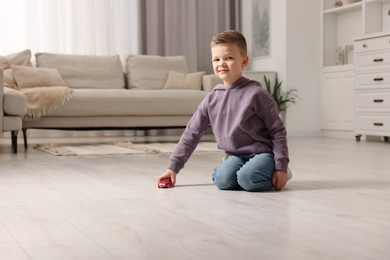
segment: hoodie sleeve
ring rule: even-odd
[[[170,157],[170,162],[167,168],[177,173],[182,169],[192,154],[199,142],[201,138],[206,131],[210,124],[210,121],[208,113],[208,101],[207,96],[198,107],[197,111],[194,114],[187,125],[185,130],[180,139],[175,149]]]
[[[274,155],[275,166],[275,170],[282,170],[286,171],[288,166],[289,160],[289,156],[287,142],[287,135],[285,127],[283,122],[279,115],[279,110],[276,103],[271,96],[265,91],[261,91],[259,96],[258,94],[259,102],[264,105],[257,112],[264,122],[265,126],[268,130],[268,134],[272,143],[272,148]]]

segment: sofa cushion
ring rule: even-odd
[[[14,53],[4,56],[0,56],[0,69],[3,69],[4,73],[4,86],[15,89],[17,89],[16,83],[11,69],[11,65],[29,66],[33,66],[32,65],[30,61],[31,57],[31,51],[28,49],[25,50],[20,52]]]
[[[10,66],[7,60],[4,56],[0,56],[0,69],[4,70],[9,68]]]
[[[170,70],[168,73],[168,77],[166,83],[165,81],[164,89],[175,89],[202,90],[202,78],[205,74],[205,72],[198,72],[186,74],[173,71]]]
[[[200,103],[207,94],[205,91],[185,90],[173,90],[169,91],[163,90],[122,90],[116,89],[112,90],[94,89],[74,89],[74,99],[70,101],[50,114],[50,116],[117,116],[161,116],[192,115],[196,110]]]
[[[56,68],[59,72],[68,86],[72,88],[86,88],[109,89],[117,89],[124,88],[125,86],[122,67],[119,55],[109,56],[87,55],[53,54],[55,53],[35,53],[37,67],[52,68]]]
[[[15,89],[17,89],[17,84],[13,75],[13,73],[11,69],[7,69],[3,71],[4,73],[4,86],[7,87]]]
[[[26,114],[27,110],[27,100],[26,96],[22,93],[16,90],[5,87],[4,90],[4,105],[3,103],[4,109],[4,113],[7,115],[23,116]]]
[[[31,51],[28,49],[25,50],[20,52],[13,53],[5,56],[3,56],[7,61],[9,65],[31,66],[32,66],[31,61]],[[0,67],[2,69],[7,69],[7,67]]]
[[[130,88],[148,90],[159,90],[163,89],[168,76],[168,71],[170,70],[182,73],[188,73],[188,69],[185,57],[183,56],[173,56],[167,57],[148,55],[128,55],[126,60],[127,74],[128,83]]]
[[[13,76],[12,70],[10,69],[10,65],[7,60],[6,57],[2,56],[0,56],[0,69],[4,70],[3,71],[4,79],[3,78],[4,84],[4,86],[7,87],[15,89],[17,88],[15,80]]]
[[[12,65],[11,67],[15,79],[17,83],[18,88],[28,88],[39,87],[60,86],[65,86],[66,84],[59,73],[57,69],[40,68],[21,66]]]

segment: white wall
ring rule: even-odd
[[[250,63],[249,70],[277,71],[279,79],[283,80],[284,87],[294,87],[298,89],[298,95],[302,98],[297,100],[296,105],[291,105],[287,112],[287,128],[289,136],[317,136],[321,135],[320,128],[320,31],[320,1],[306,0],[270,0],[270,45],[270,56],[266,58],[253,58]],[[242,6],[243,17],[242,24],[242,30],[248,41],[249,55],[251,55],[251,46],[252,42],[251,33],[251,1],[243,1]]]

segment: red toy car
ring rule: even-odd
[[[173,187],[173,184],[171,178],[166,178],[168,179],[163,179],[159,181],[158,186],[158,188],[169,188]]]

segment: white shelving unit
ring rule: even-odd
[[[322,119],[322,129],[326,130],[345,131],[354,132],[355,116],[355,81],[354,77],[355,71],[353,46],[356,39],[368,36],[380,35],[384,32],[390,31],[390,0],[363,0],[352,3],[350,1],[342,0],[342,6],[336,6],[336,0],[322,0],[322,8],[321,12],[322,22],[322,38],[321,42],[322,56],[321,85]]]
[[[349,64],[353,64],[353,60],[344,59],[342,63],[337,62],[336,57],[336,49],[339,48],[345,52],[347,46],[353,46],[354,39],[368,34],[379,33],[386,31],[390,31],[390,17],[389,13],[390,7],[390,0],[362,0],[354,3],[350,3],[346,0],[341,1],[344,5],[337,7],[335,6],[336,0],[322,0],[322,31],[323,29],[322,38],[322,64],[324,68],[335,66],[340,66]],[[353,57],[352,52],[348,57]]]

